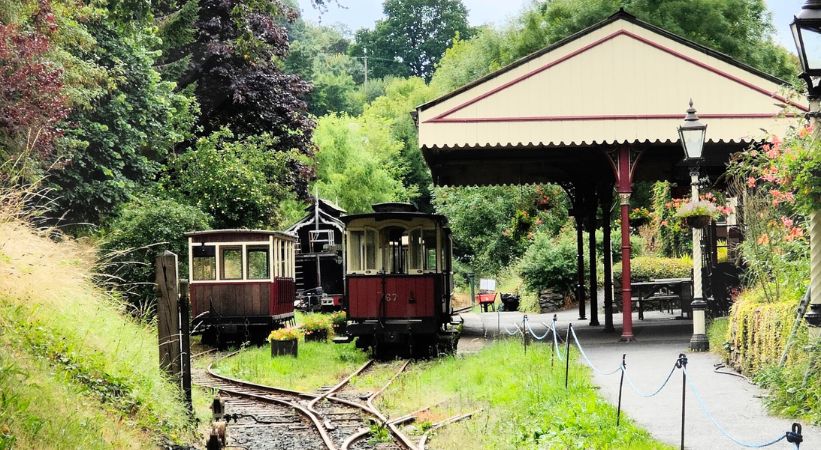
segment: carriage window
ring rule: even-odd
[[[242,279],[242,250],[238,247],[221,248],[221,279],[226,280],[237,280]]]
[[[197,281],[202,280],[216,280],[216,252],[214,246],[197,245],[192,247],[192,266],[191,270],[193,280]]]
[[[381,235],[381,241],[383,253],[383,270],[387,273],[406,273],[408,262],[407,254],[410,241],[409,236],[403,227],[389,227],[382,230]]]
[[[423,261],[424,265],[423,269],[427,271],[437,271],[437,259],[436,255],[437,247],[437,235],[436,230],[422,230],[422,243]]]
[[[248,279],[268,279],[270,276],[269,267],[268,246],[260,246],[258,247],[248,247],[246,259],[247,259],[247,273]]]
[[[413,270],[420,270],[424,267],[422,263],[423,259],[422,230],[417,229],[412,231],[409,233],[407,258],[408,260],[408,269]]]
[[[287,277],[286,266],[287,268],[287,254],[286,250],[287,242],[281,241],[280,244],[280,252],[279,250],[280,258],[280,277]]]
[[[349,256],[349,271],[364,271],[376,269],[376,233],[372,230],[352,230],[349,235],[350,237],[350,248],[348,252]]]

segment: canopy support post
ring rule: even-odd
[[[621,341],[634,341],[632,318],[631,266],[631,254],[629,209],[632,190],[632,168],[630,146],[624,145],[618,148],[618,189],[620,201],[622,265],[622,281],[623,325]]]
[[[581,203],[580,199],[577,199],[576,213],[575,217],[576,221],[577,241],[577,277],[576,298],[578,302],[579,314],[579,320],[586,320],[585,301],[585,297],[584,286],[585,282],[584,277],[584,255],[583,232],[583,227],[584,217],[581,212]]]
[[[589,279],[590,313],[590,326],[600,326],[598,318],[597,271],[596,239],[598,200],[593,190],[590,199],[590,209],[588,219],[588,235],[589,257],[590,273]]]
[[[613,189],[612,185],[608,184],[600,189],[599,197],[602,214],[602,222],[603,238],[602,240],[603,252],[604,304],[605,323],[603,331],[608,332],[614,331],[613,320],[613,293],[612,270],[612,253],[611,230],[611,214],[613,199],[612,193]]]

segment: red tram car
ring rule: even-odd
[[[370,348],[379,357],[401,354],[424,356],[455,351],[461,327],[452,314],[451,300],[452,284],[451,234],[445,216],[420,213],[412,205],[399,203],[373,205],[374,213],[342,216],[342,220],[346,225],[346,286],[345,309],[347,313],[347,337],[356,339],[358,348]]]
[[[294,317],[295,283],[295,235],[274,231],[252,230],[209,230],[186,233],[189,244],[189,290],[194,329],[202,333],[204,344],[223,346],[229,342],[263,342],[272,329],[277,328]]]

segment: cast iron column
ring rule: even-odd
[[[618,153],[618,189],[620,204],[621,226],[622,276],[623,327],[621,340],[626,341],[634,340],[632,321],[631,263],[631,252],[629,210],[632,187],[632,180],[630,154],[630,148],[626,146],[621,146]]]
[[[609,186],[600,193],[600,203],[602,212],[603,248],[604,306],[605,322],[604,331],[614,331],[613,320],[613,298],[612,265],[611,220],[610,214],[612,206],[612,186]]]
[[[578,205],[575,212],[577,236],[577,274],[578,278],[577,282],[576,297],[579,304],[579,320],[586,320],[585,306],[584,283],[584,257],[583,234],[583,216],[581,212],[581,201],[577,199]]]
[[[589,284],[590,288],[589,292],[590,298],[590,326],[599,326],[598,316],[597,279],[596,242],[595,232],[597,227],[596,221],[597,209],[597,200],[595,194],[591,194],[591,210],[588,219],[588,235],[590,275]]]
[[[706,321],[705,312],[707,304],[703,299],[702,278],[702,267],[703,261],[701,244],[702,230],[693,226],[692,231],[693,261],[693,300],[691,304],[692,309],[693,327],[693,334],[690,341],[690,349],[693,351],[705,351],[709,350],[709,342],[706,336]],[[699,201],[699,168],[696,166],[690,168],[691,186],[691,201],[694,203]]]

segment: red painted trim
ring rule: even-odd
[[[628,31],[623,29],[613,33],[542,66],[457,106],[424,122],[433,123],[442,122],[445,117],[477,102],[534,76],[546,70],[564,62],[601,44],[622,35],[630,37],[721,76],[770,97],[796,107],[805,112],[809,110],[806,106],[795,103],[775,93],[755,85],[735,76],[669,48]],[[622,116],[626,119],[634,119],[637,117]],[[467,119],[474,121],[481,121],[481,119]],[[531,120],[537,121],[542,119],[535,118]],[[529,118],[518,118],[522,121]],[[707,114],[699,116],[707,118]],[[681,117],[680,113],[675,117]]]
[[[559,116],[508,117],[474,118],[445,118],[436,120],[432,119],[424,123],[476,123],[499,122],[540,122],[563,121],[590,121],[613,120],[660,120],[683,119],[684,115],[680,113],[674,114],[634,115],[599,115],[583,116],[579,115]],[[722,114],[698,114],[701,119],[745,119],[774,118],[779,116],[779,114],[766,113],[726,113]],[[798,117],[801,115],[792,113],[784,115],[787,117]]]

